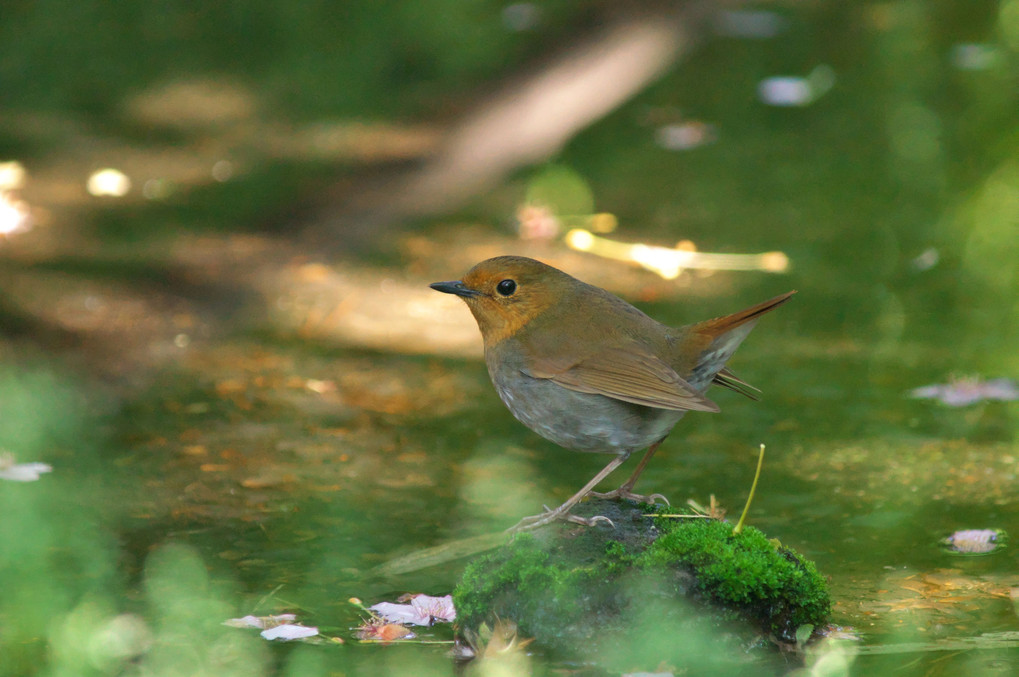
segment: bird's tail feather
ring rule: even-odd
[[[796,291],[792,291],[732,314],[708,320],[692,325],[689,329],[690,334],[703,336],[703,348],[698,355],[696,364],[693,369],[691,383],[698,384],[703,383],[703,389],[711,383],[733,390],[753,399],[757,399],[755,394],[758,390],[733,374],[725,365],[762,315],[772,310],[789,300]]]

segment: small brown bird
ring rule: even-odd
[[[518,420],[543,437],[574,451],[616,454],[614,459],[578,492],[559,507],[522,520],[512,530],[531,529],[561,518],[590,525],[602,518],[583,519],[568,513],[586,495],[652,502],[661,495],[641,496],[631,490],[655,451],[686,411],[718,412],[720,408],[703,394],[712,382],[754,398],[754,388],[723,367],[760,317],[789,299],[795,290],[734,314],[678,328],[663,325],[620,298],[534,259],[504,255],[477,264],[459,281],[431,283],[433,289],[462,297],[475,317],[482,334],[488,371],[500,398]],[[634,452],[647,447],[647,451],[630,478],[616,490],[601,495],[591,490]]]

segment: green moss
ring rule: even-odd
[[[603,503],[585,508],[603,514],[614,508],[615,529],[554,525],[533,534],[520,535],[500,549],[475,560],[467,568],[454,594],[460,627],[474,629],[495,616],[515,621],[525,635],[536,637],[544,647],[574,649],[595,636],[603,650],[607,643],[625,647],[646,639],[647,633],[681,633],[752,637],[759,629],[791,642],[802,625],[823,626],[831,608],[826,584],[814,565],[788,549],[772,542],[752,526],[734,535],[732,525],[714,520],[647,518],[644,506],[613,507]],[[735,626],[733,618],[751,622]],[[636,618],[645,618],[648,623],[636,624]]]
[[[618,574],[623,572],[633,565],[634,558],[628,551],[625,545],[617,541],[609,541],[605,547],[605,566],[607,574]]]
[[[647,567],[685,566],[693,574],[698,589],[714,602],[727,606],[756,621],[766,630],[790,639],[798,627],[807,624],[822,625],[830,612],[830,602],[826,582],[812,563],[791,550],[768,540],[764,534],[754,527],[746,527],[741,534],[733,534],[731,524],[714,520],[692,520],[670,525],[658,519],[664,533],[638,558],[638,564]]]
[[[574,559],[556,557],[550,550],[531,535],[520,535],[509,545],[489,555],[477,559],[468,566],[453,593],[459,625],[475,629],[495,611],[497,615],[515,619],[524,618],[536,621],[578,617],[587,612],[595,599],[584,599],[583,591],[589,589],[592,584],[605,577],[598,567],[586,566]]]

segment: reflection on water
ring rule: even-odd
[[[335,261],[302,247],[289,231],[250,234],[270,210],[289,210],[297,192],[320,192],[323,159],[361,166],[422,157],[437,147],[437,132],[414,122],[274,123],[255,86],[228,90],[156,85],[124,104],[127,129],[111,117],[102,137],[82,130],[77,111],[41,117],[1,110],[0,169],[0,357],[0,581],[0,674],[450,674],[449,629],[422,629],[423,643],[380,648],[355,644],[361,613],[346,600],[389,601],[404,592],[450,593],[465,560],[449,555],[407,567],[419,550],[494,533],[564,497],[605,460],[558,449],[517,425],[490,388],[474,323],[458,303],[429,291],[427,282],[456,277],[478,260],[508,252],[535,256],[632,300],[673,324],[723,314],[776,291],[799,288],[796,299],[754,333],[732,363],[736,372],[764,390],[760,403],[718,393],[722,414],[686,416],[643,475],[641,489],[708,504],[712,494],[732,516],[742,506],[761,442],[769,451],[749,521],[814,560],[831,579],[836,622],[850,639],[829,639],[809,650],[803,674],[1009,674],[1017,669],[1018,534],[1019,410],[1010,398],[914,399],[922,386],[1019,378],[1019,186],[1014,89],[1019,2],[960,2],[931,5],[907,1],[726,15],[717,38],[646,92],[563,146],[556,164],[492,190],[462,214],[422,222],[414,232],[385,231],[377,258]],[[652,242],[668,252],[682,239],[714,252],[782,252],[792,265],[781,275],[685,270],[672,280],[567,248],[561,236],[611,213],[612,242]],[[288,612],[346,644],[275,645],[223,621]],[[760,82],[809,71],[827,63],[836,77],[807,106],[775,108],[757,101]],[[567,177],[560,213],[526,211],[531,238],[523,242],[510,225],[531,187]],[[676,152],[660,146],[662,124],[710,119],[711,141]],[[1004,544],[985,555],[951,553],[944,539],[969,530],[1001,530]],[[123,200],[88,200],[88,178],[105,167],[125,167],[101,193],[129,192]],[[801,662],[762,656],[746,658],[758,672],[794,672]],[[385,71],[404,74],[374,91],[399,98],[414,58]],[[535,32],[558,12],[519,9]],[[537,652],[529,665],[540,675],[565,668]],[[50,466],[48,474],[11,470],[33,462]],[[188,95],[217,116],[195,118]],[[633,670],[681,670],[653,662]],[[330,51],[305,36],[312,55]]]

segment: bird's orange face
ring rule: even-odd
[[[514,335],[531,320],[551,307],[560,298],[563,284],[573,279],[568,276],[542,263],[519,257],[505,256],[486,260],[476,265],[459,281],[433,283],[432,289],[458,295],[467,303],[479,326],[486,346],[492,346]]]

